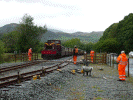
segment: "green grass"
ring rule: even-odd
[[[104,98],[100,97],[98,97],[94,99],[98,100],[102,100]]]
[[[4,56],[13,55],[15,53],[4,53]]]
[[[99,92],[103,92],[105,90],[102,90],[98,89],[97,91]]]
[[[131,76],[129,77],[127,77],[127,81],[131,83],[133,86],[133,77]]]
[[[44,59],[42,58],[41,57],[41,53],[38,53],[38,59]]]

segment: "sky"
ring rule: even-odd
[[[82,32],[102,31],[106,31],[104,30],[114,23],[117,23],[130,13],[133,13],[133,8],[132,3],[133,5],[133,0],[0,0],[0,27],[1,27],[7,24],[14,23],[19,23],[24,15],[27,14],[34,18],[34,24],[38,26],[42,26],[42,28],[45,24],[48,28],[60,30],[64,32],[71,33],[79,31]]]

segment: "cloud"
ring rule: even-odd
[[[45,24],[49,27],[51,28],[51,27],[63,30],[67,32],[82,31],[86,32],[91,31],[103,31],[109,26],[114,23],[118,22],[124,18],[124,16],[128,15],[128,14],[133,12],[132,10],[133,8],[132,4],[132,0],[126,0],[128,1],[122,0],[11,0],[1,0],[0,3],[1,14],[0,17],[0,22],[2,22],[0,27],[6,24],[13,23],[20,23],[18,22],[22,20],[21,19],[26,13],[34,18],[34,23],[38,25],[44,26]]]

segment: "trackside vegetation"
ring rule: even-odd
[[[86,52],[90,52],[90,51],[92,48],[94,44],[91,42],[87,43],[83,43],[79,40],[81,39],[76,38],[72,38],[74,39],[68,40],[62,43],[63,46],[71,48],[74,48],[75,44],[79,49],[84,50],[88,51]]]
[[[101,48],[102,53],[103,52],[109,52],[120,53],[121,50],[125,50],[126,53],[128,53],[133,50],[133,38],[132,40],[133,36],[133,13],[131,13],[127,16],[125,16],[123,20],[119,21],[119,23],[114,23],[105,30],[102,37],[100,39],[94,46],[93,49],[94,47],[95,51],[99,52]]]
[[[40,42],[40,36],[46,32],[47,30],[46,26],[44,24],[44,27],[39,26],[35,25],[34,24],[33,22],[34,18],[29,15],[25,14],[22,19],[20,23],[16,29],[16,30],[3,35],[1,39],[4,44],[4,48],[6,49],[6,53],[13,53],[15,51],[19,51],[17,52],[21,51],[23,53],[28,52],[29,47],[30,48],[33,48],[34,52],[41,52],[42,46],[43,48],[43,43]]]
[[[3,60],[3,55],[5,51],[4,44],[0,39],[0,64]]]

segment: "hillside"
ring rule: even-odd
[[[64,41],[69,40],[73,38],[78,38],[82,41],[80,42],[93,42],[93,43],[98,41],[103,34],[103,32],[93,32],[89,33],[85,32],[77,32],[69,34],[70,33],[65,33],[59,30],[53,29],[47,29],[47,32],[41,36],[42,38],[41,37],[41,42],[46,42],[47,40],[54,39],[58,39]],[[0,33],[3,34],[16,30],[14,29],[20,24],[12,23],[10,24],[8,24],[2,27],[0,27]]]
[[[122,20],[117,23],[114,23],[107,28],[104,32],[102,37],[100,39],[98,45],[97,43],[97,48],[99,49],[96,50],[100,49],[106,52],[108,48],[109,49],[113,51],[110,52],[115,52],[119,53],[123,50],[125,50],[126,53],[128,53],[133,50],[133,13],[128,14],[130,15],[125,16]],[[107,48],[104,48],[105,46]],[[111,46],[110,48],[108,47]],[[112,43],[112,47],[111,45]],[[104,47],[102,47],[103,45]],[[98,47],[99,46],[101,47]]]
[[[14,23],[10,23],[10,24],[5,25],[2,27],[0,27],[0,34],[2,34],[10,32],[15,30],[15,29],[19,24]]]

